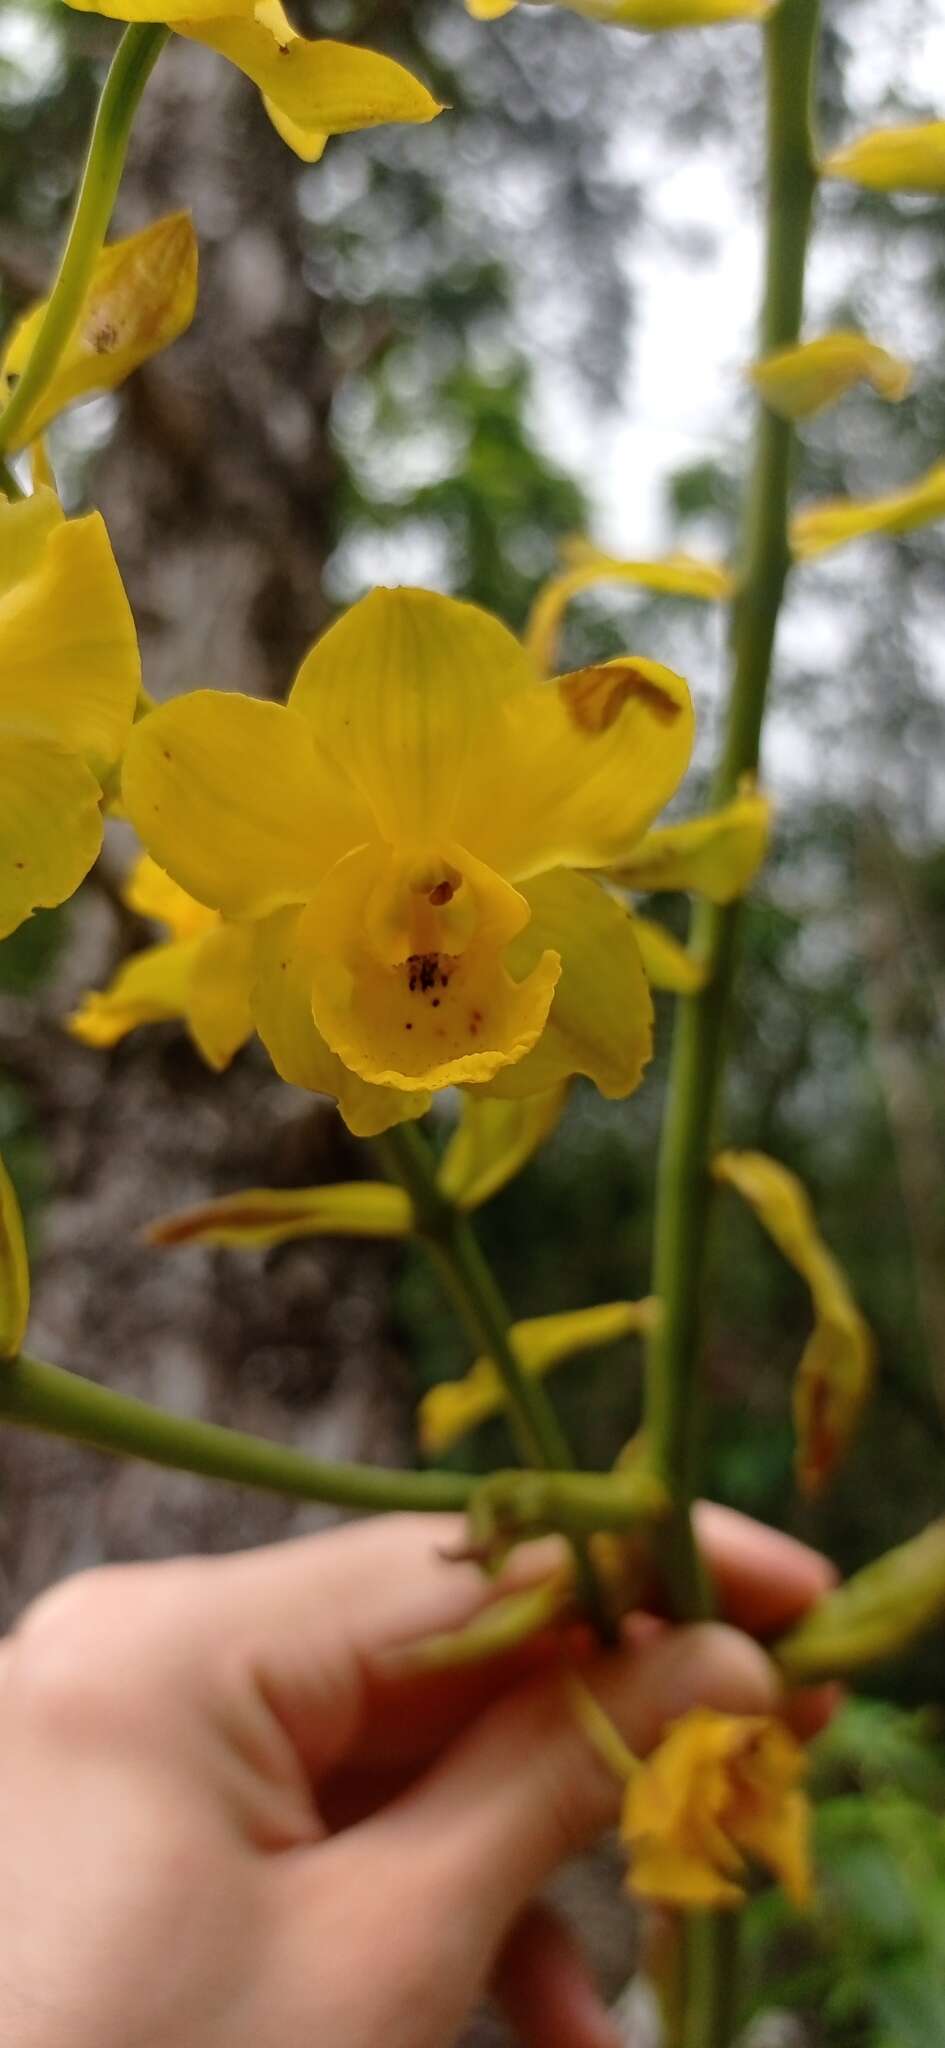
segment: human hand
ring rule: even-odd
[[[395,1517],[229,1558],[107,1568],[68,1581],[35,1603],[0,1651],[0,2039],[21,2048],[448,2048],[478,1995],[494,1981],[523,2041],[547,2048],[614,2048],[609,2022],[563,1930],[528,1903],[557,1866],[615,1819],[620,1794],[573,1714],[554,1641],[532,1644],[480,1667],[419,1677],[399,1675],[390,1653],[426,1634],[459,1627],[492,1595],[472,1566],[443,1561],[458,1531],[452,1518]],[[714,1624],[644,1635],[634,1650],[582,1656],[583,1674],[636,1753],[647,1750],[668,1721],[699,1701],[730,1711],[765,1712],[777,1705],[776,1681],[760,1648],[730,1627]],[[704,1508],[699,1531],[728,1618],[760,1634],[785,1626],[830,1584],[829,1567],[811,1551],[720,1509]]]

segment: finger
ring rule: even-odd
[[[522,2048],[622,2048],[622,2039],[610,2018],[584,1957],[571,1931],[550,1907],[540,1903],[527,1908],[515,1924],[502,1949],[494,1976],[495,1995]]]
[[[753,1635],[768,1637],[786,1628],[827,1592],[836,1581],[836,1572],[827,1558],[792,1537],[754,1521],[732,1509],[701,1501],[695,1511],[697,1537],[707,1562],[724,1617]]]
[[[544,1575],[549,1569],[548,1551],[517,1564],[515,1580],[486,1581],[476,1566],[448,1558],[464,1528],[460,1517],[410,1515],[353,1524],[313,1537],[220,1559],[185,1559],[167,1565],[119,1567],[85,1575],[44,1597],[26,1617],[22,1632],[59,1642],[94,1638],[100,1662],[108,1666],[116,1694],[139,1697],[155,1727],[213,1703],[245,1748],[247,1721],[275,1721],[313,1778],[331,1766],[376,1718],[399,1727],[408,1749],[435,1741],[441,1724],[449,1731],[457,1716],[455,1677],[403,1692],[408,1713],[391,1720],[383,1660],[387,1650],[430,1634],[461,1628],[522,1574]],[[473,1713],[502,1682],[502,1671],[468,1686]],[[520,1677],[540,1649],[510,1662],[510,1678]],[[128,1656],[130,1626],[134,1637],[134,1656]]]
[[[385,1669],[383,1658],[369,1668],[369,1702],[355,1760],[362,1766],[417,1768],[508,1686],[555,1657],[555,1634],[551,1632],[478,1667],[440,1674],[439,1680],[408,1681]],[[720,1597],[724,1617],[749,1632],[767,1637],[791,1623],[835,1581],[836,1574],[826,1558],[796,1540],[731,1510],[705,1503],[697,1509],[698,1533]],[[551,1543],[527,1546],[511,1559],[500,1589],[535,1579],[558,1564],[561,1550]],[[643,1615],[634,1618],[635,1643],[640,1647],[658,1623]],[[568,1654],[580,1654],[579,1639],[570,1631],[566,1638]],[[820,1709],[811,1708],[812,1726]]]
[[[830,1682],[815,1686],[803,1688],[787,1696],[782,1710],[783,1717],[797,1738],[804,1742],[810,1741],[826,1727],[844,1700],[844,1688],[837,1683]]]
[[[444,1928],[469,1915],[486,1953],[558,1865],[617,1818],[622,1788],[601,1760],[575,1714],[571,1693],[561,1676],[533,1681],[493,1707],[458,1739],[406,1796],[328,1848],[344,1845],[376,1873],[389,1869],[396,1886],[418,1888],[423,1897],[414,1906]],[[756,1645],[720,1624],[703,1624],[669,1633],[637,1655],[598,1658],[586,1671],[587,1682],[636,1755],[651,1749],[664,1726],[698,1701],[734,1712],[770,1712],[777,1706],[778,1684],[769,1662]]]

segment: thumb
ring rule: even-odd
[[[526,1902],[561,1863],[617,1820],[622,1789],[579,1722],[564,1676],[560,1673],[530,1683],[486,1712],[408,1794],[358,1829],[362,1849],[398,1870],[404,1891],[420,1888],[432,1927],[448,1925],[459,1914],[487,1961]],[[766,1656],[751,1640],[720,1624],[702,1624],[663,1634],[637,1654],[623,1653],[599,1659],[584,1668],[583,1677],[634,1753],[645,1754],[659,1738],[664,1726],[698,1703],[742,1714],[772,1712],[779,1702],[778,1681]]]

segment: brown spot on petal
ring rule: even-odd
[[[560,679],[558,688],[565,706],[574,724],[582,731],[594,735],[603,733],[612,727],[629,699],[636,698],[662,723],[671,723],[679,716],[681,707],[670,693],[632,664],[615,662],[586,668]]]
[[[106,320],[102,320],[89,337],[94,353],[105,354],[114,350],[119,338],[117,329],[113,322]]]

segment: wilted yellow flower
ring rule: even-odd
[[[16,1195],[4,1163],[0,1158],[0,1359],[15,1357],[20,1351],[28,1319],[30,1302],[30,1278],[22,1219]]]
[[[621,1301],[520,1321],[512,1326],[509,1337],[522,1370],[530,1376],[540,1377],[583,1350],[614,1342],[631,1333],[645,1333],[653,1329],[658,1308],[654,1297],[635,1302]],[[422,1397],[418,1412],[420,1443],[429,1456],[450,1448],[457,1439],[505,1408],[505,1395],[501,1379],[491,1359],[483,1355],[461,1379],[437,1384]]]
[[[575,536],[561,549],[565,567],[542,587],[534,602],[525,633],[525,643],[543,671],[552,667],[556,639],[561,620],[574,595],[604,583],[629,583],[655,593],[719,603],[731,597],[734,583],[729,571],[720,565],[704,562],[678,551],[654,560],[625,560],[612,555]]]
[[[426,123],[443,109],[405,68],[387,57],[358,47],[323,39],[313,42],[296,35],[280,0],[66,0],[74,8],[129,22],[165,23],[188,39],[208,45],[230,61],[260,89],[269,117],[285,141],[304,161],[318,160],[330,136],[393,122]]]
[[[0,938],[10,933],[36,908],[56,905],[72,894],[91,867],[102,843],[102,787],[117,763],[131,725],[140,672],[134,625],[103,522],[98,514],[67,521],[53,492],[45,487],[25,501],[0,503]]]
[[[871,1387],[874,1367],[874,1344],[871,1332],[852,1297],[846,1278],[822,1239],[806,1192],[797,1177],[781,1164],[759,1152],[724,1151],[713,1162],[714,1177],[738,1190],[783,1254],[807,1282],[817,1320],[802,1356],[795,1384],[794,1401],[799,1482],[808,1495],[818,1491],[844,1455]]]
[[[779,1720],[761,1716],[737,1717],[698,1707],[680,1718],[650,1757],[630,1771],[620,1832],[631,1857],[629,1883],[636,1894],[662,1904],[697,1909],[736,1907],[744,1903],[748,1861],[766,1867],[800,1908],[808,1903],[811,1891],[808,1803],[801,1787],[806,1767],[802,1748]]]
[[[945,517],[945,461],[940,461],[913,484],[873,499],[857,500],[838,498],[808,505],[795,515],[790,525],[790,543],[793,554],[800,559],[812,558],[848,541],[876,533],[894,534],[906,532]]]
[[[93,392],[114,388],[145,360],[167,346],[181,334],[193,318],[197,284],[197,243],[188,214],[179,213],[160,219],[144,230],[101,250],[85,299],[49,385],[22,423],[11,445],[13,452],[29,444],[65,407]],[[46,312],[46,301],[30,309],[14,330],[0,366],[0,404],[25,367]]]
[[[805,343],[776,350],[750,366],[748,374],[768,406],[788,419],[808,418],[836,401],[859,382],[868,381],[882,398],[897,401],[903,398],[911,385],[910,366],[862,334],[837,331]]]
[[[936,192],[945,190],[945,120],[871,131],[828,155],[820,165],[820,176],[840,179],[873,189]]]
[[[922,1633],[945,1622],[945,1519],[940,1518],[909,1540],[886,1553],[825,1594],[772,1649],[772,1656],[790,1686],[814,1684],[848,1674],[903,1654]]]
[[[106,990],[88,992],[66,1023],[71,1034],[96,1049],[111,1047],[139,1025],[182,1018],[204,1059],[213,1069],[222,1070],[253,1031],[248,995],[252,942],[250,933],[192,899],[146,855],[137,862],[122,891],[124,901],[137,914],[167,928],[169,939],[133,954],[119,969]]]
[[[134,728],[122,785],[128,814],[155,857],[196,900],[257,927],[252,1005],[256,1027],[284,1078],[338,1097],[349,1125],[363,1135],[424,1111],[434,1090],[459,1083],[514,1097],[545,1092],[575,1072],[588,1073],[608,1097],[631,1092],[650,1053],[651,1004],[639,954],[624,909],[584,871],[625,861],[682,776],[692,747],[692,708],[684,681],[657,663],[633,656],[539,684],[520,646],[498,622],[473,607],[420,590],[377,591],[357,604],[323,637],[304,662],[286,707],[204,690],[154,711]]]
[[[240,1250],[257,1250],[307,1237],[344,1236],[399,1240],[411,1234],[413,1210],[406,1192],[392,1183],[361,1181],[293,1189],[257,1188],[237,1191],[158,1219],[147,1231],[148,1242],[168,1249],[192,1245],[210,1245]]]
[[[149,1230],[150,1242],[160,1245],[211,1244],[243,1249],[269,1246],[306,1236],[349,1235],[399,1239],[410,1235],[414,1222],[412,1203],[403,1189],[388,1182],[363,1181],[293,1189],[254,1188],[226,1195],[158,1220]],[[465,1094],[460,1119],[435,1176],[441,1192],[465,1212],[481,1206],[513,1178],[546,1137],[562,1111],[565,1089],[561,1086],[542,1095],[507,1101]]]
[[[556,0],[559,4],[588,18],[645,32],[655,32],[688,27],[699,27],[737,20],[763,20],[776,4],[776,0]],[[477,18],[486,20],[502,17],[518,4],[518,0],[467,0],[468,11]]]

